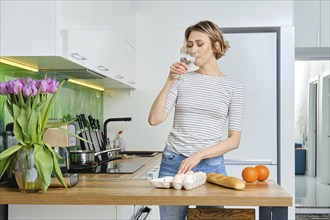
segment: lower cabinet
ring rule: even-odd
[[[126,220],[145,219],[159,219],[159,210],[158,206],[147,206],[151,209],[146,218],[142,218],[147,215],[141,215],[141,218],[138,219],[140,211],[146,206],[130,205],[67,205],[9,205],[8,220],[24,220],[28,219],[41,220],[55,220],[53,219],[62,220],[74,220],[78,219],[83,220],[88,220],[92,219],[97,220],[109,219],[114,220]]]
[[[9,205],[8,220],[24,220],[28,219],[41,220],[52,220],[56,219],[61,220],[68,220],[73,219],[88,220],[92,219],[96,220],[111,219],[117,219],[117,206],[113,205],[60,205]]]

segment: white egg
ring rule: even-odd
[[[175,189],[181,189],[182,187],[182,186],[184,175],[180,174],[176,174],[178,175],[174,176],[172,184]]]
[[[194,183],[194,175],[192,174],[187,174],[184,179],[183,182],[183,186],[186,190],[190,190],[193,189]]]

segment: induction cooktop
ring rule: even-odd
[[[94,173],[123,174],[131,174],[135,172],[144,166],[145,163],[143,161],[135,160],[115,160],[117,161],[112,161],[110,162],[92,166],[92,165],[85,166],[79,165],[81,166],[71,166],[69,170],[67,171],[70,173]]]

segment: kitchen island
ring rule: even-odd
[[[131,179],[126,176],[119,176],[110,178],[112,174],[83,174],[77,185],[70,189],[58,188],[49,188],[47,193],[22,193],[16,188],[0,187],[0,204],[34,204],[38,205],[47,204],[57,205],[61,204],[72,205],[171,205],[190,205],[213,206],[260,206],[259,215],[260,219],[288,219],[288,206],[292,206],[292,197],[276,183],[273,181],[257,182],[246,185],[246,188],[240,191],[221,187],[213,184],[207,183],[191,191],[170,189],[164,189],[156,188],[150,184],[148,180],[144,179]],[[155,161],[160,159],[159,155],[152,160]],[[138,171],[143,173],[143,170]]]

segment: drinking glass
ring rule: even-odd
[[[181,53],[180,56],[180,62],[184,62],[188,67],[188,72],[189,70],[192,66],[193,66],[196,59],[196,57],[194,57],[187,53]],[[176,74],[175,78],[181,83],[183,83],[183,81],[182,74]]]

